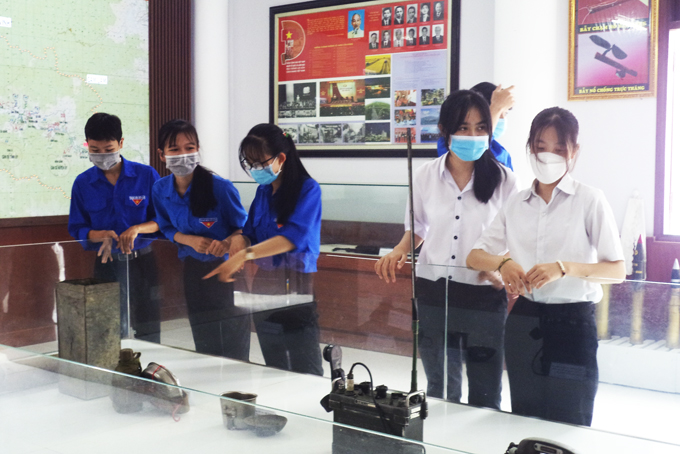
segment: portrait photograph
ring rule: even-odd
[[[364,10],[353,10],[348,13],[348,38],[352,39],[355,38],[363,38],[364,34]]]
[[[399,5],[394,8],[394,25],[403,25],[405,21],[405,12],[404,7],[403,5]]]
[[[420,33],[419,44],[422,45],[426,45],[430,44],[430,26],[421,26],[420,29]]]
[[[404,47],[404,29],[400,28],[398,28],[393,30],[393,47],[397,48],[402,47]]]
[[[433,3],[433,20],[436,21],[444,20],[444,8],[443,3],[442,1],[438,1]]]
[[[416,27],[408,27],[406,30],[406,35],[405,42],[406,46],[413,46],[417,45],[418,38],[416,30]]]
[[[444,34],[443,32],[444,26],[441,24],[437,25],[433,25],[433,31],[431,39],[432,39],[432,44],[443,44],[444,42]]]
[[[430,8],[430,4],[431,3],[427,2],[425,3],[421,3],[420,6],[420,22],[428,22],[432,20],[432,17]]]
[[[388,26],[392,25],[392,8],[390,7],[386,7],[382,9],[382,18],[381,25],[384,26]]]
[[[406,23],[409,24],[413,24],[417,23],[418,17],[418,5],[416,4],[411,4],[407,5],[407,12]]]
[[[380,47],[379,38],[380,32],[378,31],[371,31],[369,34],[369,42],[368,46],[369,50],[373,50],[381,48]]]

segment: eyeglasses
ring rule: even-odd
[[[277,157],[278,157],[278,154],[262,162],[257,162],[249,163],[247,159],[243,158],[240,161],[242,165],[247,171],[253,170],[261,170],[268,166],[268,163]]]

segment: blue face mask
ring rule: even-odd
[[[449,149],[454,154],[464,161],[477,161],[489,147],[489,139],[488,135],[480,136],[471,136],[451,135]]]
[[[251,169],[250,172],[251,177],[260,185],[267,185],[273,183],[277,178],[280,173],[280,170],[276,173],[273,172],[273,163],[262,169]]]
[[[506,128],[506,122],[505,118],[500,118],[493,132],[493,138],[494,140],[498,140],[505,132]]]

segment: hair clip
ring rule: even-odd
[[[284,130],[283,133],[284,137],[288,137],[288,135]]]

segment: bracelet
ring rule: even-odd
[[[509,261],[513,260],[512,258],[508,257],[507,257],[503,259],[502,260],[499,265],[496,271],[500,272],[501,269],[503,265]]]
[[[245,260],[248,261],[254,260],[256,257],[255,258],[255,253],[253,252],[252,247],[247,247],[245,250]]]
[[[558,265],[562,273],[561,279],[562,277],[563,279],[566,275],[566,270],[564,265],[561,260],[557,260],[556,262]]]

